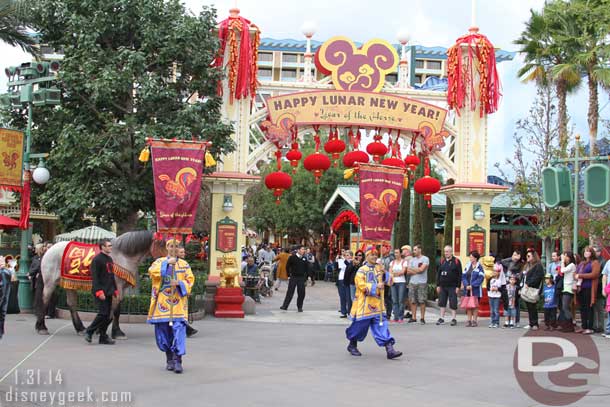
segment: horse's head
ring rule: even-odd
[[[124,261],[128,263],[137,264],[146,256],[151,256],[155,257],[153,250],[154,243],[153,240],[153,233],[149,231],[133,231],[122,234],[113,240],[113,251],[112,256],[115,262],[123,266],[128,266],[121,264]]]

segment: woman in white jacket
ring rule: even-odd
[[[565,319],[565,321],[558,321],[562,332],[574,332],[575,328],[573,321],[573,317],[571,312],[571,308],[574,296],[574,292],[576,267],[576,263],[574,255],[572,252],[568,251],[561,254],[561,272],[563,275],[562,309]]]

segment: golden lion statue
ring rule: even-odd
[[[481,263],[483,267],[485,275],[485,279],[483,283],[482,287],[487,288],[488,286],[488,282],[492,277],[493,269],[494,271],[495,258],[491,256],[485,256],[481,258]]]
[[[235,257],[231,256],[223,256],[223,265],[220,274],[220,288],[240,288],[239,279],[241,273],[236,261]]]

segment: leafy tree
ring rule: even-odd
[[[400,247],[410,243],[410,227],[411,205],[411,181],[408,188],[404,188],[402,193],[400,210],[399,211],[399,219],[395,226],[395,243],[394,247]]]
[[[0,41],[12,46],[18,46],[24,51],[34,55],[38,55],[38,49],[36,46],[36,39],[34,35],[27,30],[24,16],[26,6],[24,1],[9,0],[0,0]]]
[[[596,155],[598,151],[596,145],[599,120],[599,86],[610,87],[610,67],[607,63],[610,59],[610,44],[608,40],[610,36],[610,0],[572,0],[568,9],[567,17],[577,29],[577,35],[574,39],[576,44],[576,54],[573,61],[587,75],[589,95],[588,113],[587,117],[589,128],[590,151],[591,155]]]
[[[562,1],[547,3],[542,12],[531,10],[531,14],[525,29],[515,43],[520,46],[520,52],[524,53],[525,65],[517,72],[524,82],[534,81],[541,86],[554,85],[558,100],[558,117],[559,145],[562,153],[566,154],[568,142],[568,128],[567,95],[575,91],[581,83],[581,71],[574,63],[574,37],[576,29],[574,22],[566,18],[567,4]]]
[[[554,89],[550,87],[538,86],[537,96],[530,109],[528,117],[517,121],[514,139],[515,154],[512,158],[506,159],[504,167],[497,163],[495,165],[505,179],[512,179],[515,187],[511,190],[512,198],[522,207],[528,205],[534,208],[538,220],[537,231],[544,239],[564,237],[563,246],[570,247],[569,235],[568,231],[570,227],[572,219],[570,211],[558,208],[552,209],[544,206],[542,196],[542,177],[541,173],[543,168],[549,166],[554,159],[559,158],[559,131],[557,123],[557,99]],[[512,177],[502,168],[509,168],[512,173]]]
[[[414,200],[414,204],[412,209],[414,213],[412,231],[411,241],[412,245],[421,244],[423,240],[422,217],[421,215],[423,207],[423,198],[413,190],[413,192],[415,195]],[[420,164],[416,170],[414,177],[414,181],[422,177],[424,172],[422,163]]]
[[[444,223],[444,245],[453,245],[453,203],[451,199],[446,195],[446,205]],[[452,185],[456,182],[452,179],[448,179],[446,185]]]
[[[34,148],[51,153],[48,165],[53,176],[40,200],[49,209],[57,213],[67,227],[78,227],[86,214],[103,222],[118,221],[120,232],[134,227],[138,210],[151,211],[153,207],[152,173],[149,165],[141,165],[137,159],[146,137],[212,140],[214,155],[232,150],[231,126],[221,122],[221,99],[216,96],[216,85],[223,73],[210,65],[219,48],[215,34],[216,16],[214,8],[204,7],[198,16],[188,13],[179,0],[40,0],[31,5],[31,24],[40,34],[42,42],[64,52],[59,78],[62,94],[61,106],[43,111],[35,117]]]

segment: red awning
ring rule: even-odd
[[[8,217],[3,215],[0,215],[0,228],[17,228],[19,225],[19,221]]]

